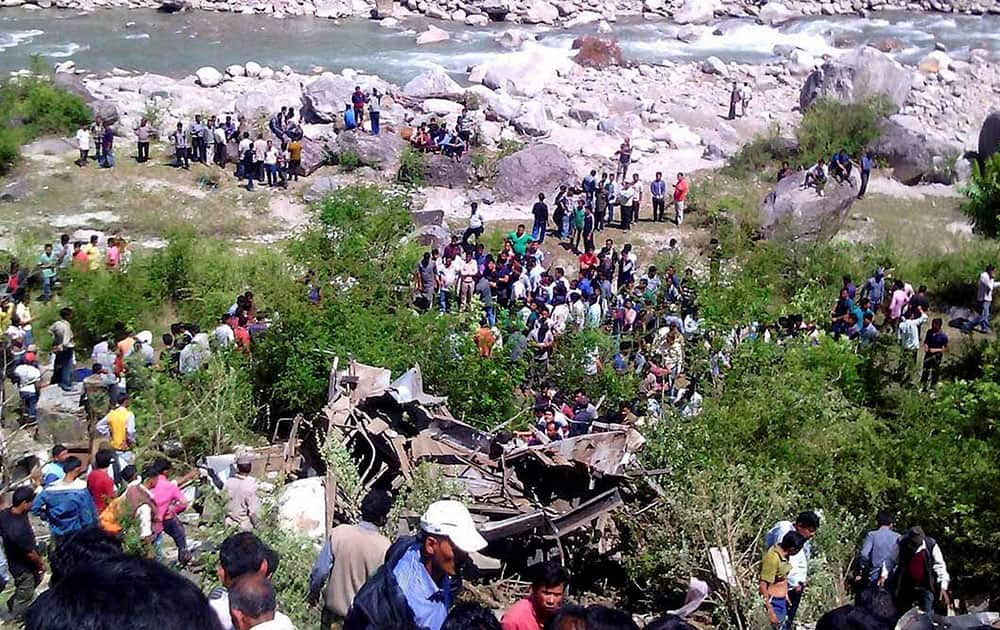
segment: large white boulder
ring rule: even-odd
[[[565,28],[572,28],[599,22],[603,19],[600,13],[593,11],[582,11],[575,16],[564,23]]]
[[[258,63],[253,61],[250,61],[245,64],[245,72],[247,77],[255,78],[259,76],[262,70],[262,66]]]
[[[772,1],[763,6],[760,10],[758,17],[763,23],[774,25],[781,24],[788,21],[796,17],[795,13],[783,4],[779,2]]]
[[[503,32],[496,40],[501,47],[512,50],[519,49],[526,41],[535,40],[534,34],[521,30],[516,30],[510,29]]]
[[[526,11],[523,18],[525,23],[532,24],[544,23],[545,24],[554,24],[559,18],[559,11],[556,6],[544,0],[531,0]]]
[[[660,141],[668,142],[673,146],[679,149],[692,148],[701,145],[701,138],[693,131],[689,128],[675,123],[670,123],[657,128],[653,133],[653,139]]]
[[[284,485],[280,492],[278,499],[278,518],[280,527],[286,531],[317,540],[321,539],[325,535],[326,523],[325,507],[326,503],[324,481],[324,477],[308,477]]]
[[[348,79],[331,73],[326,73],[305,86],[302,95],[302,112],[305,123],[331,123],[340,120],[346,105],[349,101],[355,84]]]
[[[242,77],[246,75],[246,72],[244,66],[238,64],[234,64],[226,67],[226,74],[232,77]]]
[[[572,163],[564,152],[552,144],[538,143],[529,146],[500,160],[497,165],[497,173],[494,189],[499,198],[517,201],[526,201],[535,198],[538,192],[546,192],[557,189],[561,184],[574,184],[578,178]],[[504,129],[500,134],[503,139],[508,130]]]
[[[462,104],[450,100],[435,98],[424,99],[421,106],[424,113],[440,116],[456,115],[461,113],[464,108]]]
[[[936,74],[943,70],[949,70],[954,61],[944,52],[936,50],[931,52],[927,55],[919,62],[918,67],[920,71],[926,74]]]
[[[829,98],[850,103],[861,102],[875,95],[885,95],[897,110],[906,104],[913,82],[913,74],[888,55],[870,46],[866,46],[835,60],[828,61],[808,76],[800,92],[799,104],[803,112],[817,98]]]
[[[198,69],[195,74],[196,75],[198,84],[203,87],[210,88],[218,86],[223,80],[223,75],[216,68],[209,66],[205,66]]]
[[[463,93],[462,87],[448,75],[446,71],[440,66],[435,66],[410,80],[403,88],[404,95],[415,97],[457,97]]]
[[[707,24],[713,20],[715,11],[719,8],[717,0],[686,0],[681,8],[677,10],[673,13],[673,21],[679,24]]]
[[[724,76],[728,76],[729,72],[726,64],[717,57],[713,56],[710,56],[702,62],[701,69],[703,73]]]
[[[536,100],[532,100],[523,104],[520,113],[513,119],[512,123],[517,130],[522,133],[529,136],[538,137],[547,135],[551,132],[552,126],[551,122],[548,117],[545,107],[542,103]]]
[[[416,43],[419,45],[423,45],[442,42],[450,39],[449,33],[435,26],[431,25],[425,31],[419,34],[416,39]]]

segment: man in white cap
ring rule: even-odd
[[[365,584],[357,594],[344,625],[344,630],[361,630],[369,628],[420,629],[440,630],[454,598],[454,581],[469,554],[484,549],[488,543],[478,532],[466,507],[458,501],[444,500],[433,503],[420,519],[420,530],[417,535],[399,538],[388,550],[385,563]]]
[[[249,531],[256,527],[260,505],[257,480],[250,475],[254,458],[248,452],[237,457],[236,462],[236,475],[227,479],[224,485],[224,491],[227,502],[227,511],[225,517],[225,525],[238,527],[242,531]]]

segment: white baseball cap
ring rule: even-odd
[[[461,550],[467,553],[480,551],[487,546],[487,542],[478,532],[467,508],[461,502],[453,500],[441,500],[430,505],[420,520],[420,529],[428,534],[446,536]]]

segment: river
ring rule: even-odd
[[[378,22],[359,18],[336,21],[312,18],[285,18],[202,12],[168,15],[149,10],[110,9],[81,14],[64,11],[0,8],[0,73],[27,67],[33,54],[50,63],[73,59],[79,67],[101,72],[116,67],[179,76],[189,74],[202,65],[226,66],[251,60],[276,68],[287,64],[298,71],[308,71],[315,66],[337,69],[348,67],[378,75],[400,84],[436,63],[457,74],[504,51],[494,39],[507,28],[521,28],[535,33],[540,43],[529,54],[568,55],[574,37],[595,31],[595,24],[577,28],[523,27],[499,22],[482,28],[447,22],[435,23],[453,35],[448,42],[417,47],[414,34],[428,22],[422,19],[404,22],[397,28],[381,27]],[[816,55],[841,52],[834,44],[857,45],[883,38],[895,38],[904,46],[897,56],[904,61],[915,61],[940,42],[955,57],[962,58],[970,48],[985,48],[1000,56],[1000,16],[963,16],[939,14],[884,13],[869,19],[847,16],[798,19],[778,27],[761,26],[749,20],[722,20],[688,45],[672,37],[677,27],[664,21],[622,19],[613,28],[626,58],[647,63],[696,60],[715,55],[726,61],[763,63],[775,58],[773,47],[780,44],[796,46]],[[723,34],[711,34],[716,26]]]

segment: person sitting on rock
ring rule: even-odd
[[[783,179],[793,174],[793,172],[788,161],[784,161],[781,168],[777,174],[776,181],[779,182]]]
[[[466,148],[466,144],[458,133],[454,134],[451,134],[448,142],[444,145],[443,150],[444,155],[458,161],[462,156]]]
[[[845,148],[836,153],[832,157],[829,165],[831,174],[839,183],[849,182],[852,168],[852,162]]]
[[[345,126],[345,130],[352,130],[356,128],[357,124],[354,111],[350,103],[347,103],[345,106],[344,114],[343,114]]]
[[[819,158],[814,166],[806,170],[802,188],[814,187],[820,197],[824,195],[823,190],[828,178],[828,172],[827,167],[823,159]]]

